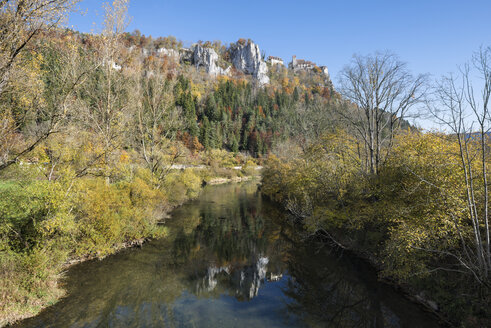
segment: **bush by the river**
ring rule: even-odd
[[[380,269],[380,276],[398,282],[422,299],[435,301],[442,312],[455,323],[473,323],[478,326],[486,323],[485,318],[490,316],[489,280],[483,282],[481,277],[476,277],[472,269],[468,270],[460,260],[466,250],[462,245],[472,245],[473,231],[471,221],[467,215],[466,188],[457,139],[453,136],[429,133],[409,132],[401,134],[396,140],[391,153],[377,175],[370,175],[359,169],[362,165],[358,157],[359,146],[355,139],[341,131],[326,135],[299,156],[291,158],[272,156],[267,162],[264,170],[262,192],[279,202],[301,220],[309,233],[322,233],[329,240],[348,248],[369,259]],[[476,181],[473,197],[483,199],[483,186]],[[477,157],[473,163],[477,172],[482,163]]]
[[[3,324],[25,316],[29,316],[55,301],[63,294],[63,290],[57,287],[57,282],[64,266],[69,259],[86,258],[102,258],[117,251],[124,243],[150,237],[157,237],[165,235],[165,228],[157,224],[169,209],[185,200],[197,196],[202,184],[201,178],[191,170],[172,172],[165,179],[165,188],[158,188],[147,169],[126,167],[128,175],[123,179],[109,182],[105,177],[88,177],[76,179],[61,178],[54,181],[42,179],[40,175],[42,169],[37,165],[15,166],[15,176],[25,177],[14,181],[5,181],[0,184],[0,316]]]

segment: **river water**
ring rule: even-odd
[[[74,266],[67,272],[64,281],[68,296],[36,317],[20,322],[19,327],[288,327],[438,327],[435,318],[404,298],[390,287],[378,282],[374,271],[364,262],[328,248],[301,239],[286,218],[286,214],[262,197],[254,182],[206,187],[199,198],[175,210],[166,223],[169,229],[168,237],[147,243],[140,249],[128,249],[101,261],[91,261]]]

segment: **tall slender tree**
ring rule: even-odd
[[[408,71],[406,63],[402,62],[393,53],[376,53],[372,55],[362,56],[354,55],[351,63],[340,72],[340,93],[355,106],[354,110],[347,112],[343,110],[339,112],[363,142],[367,153],[367,171],[372,174],[377,174],[379,167],[384,161],[391,149],[394,136],[399,129],[413,107],[422,101],[425,94],[427,77],[423,74],[415,77]]]
[[[464,66],[457,76],[452,75],[443,77],[435,89],[435,100],[428,103],[428,107],[434,118],[448,129],[454,135],[458,142],[461,171],[466,190],[467,216],[468,220],[461,222],[455,219],[455,224],[460,236],[461,248],[452,255],[467,270],[473,273],[474,277],[481,283],[488,284],[491,276],[491,247],[489,217],[489,164],[491,160],[489,149],[490,145],[491,115],[489,107],[491,95],[491,48],[481,48],[474,56],[470,64]],[[472,226],[471,241],[466,237],[465,232],[468,225]],[[478,91],[474,88],[477,80],[474,76],[479,76],[482,84]]]

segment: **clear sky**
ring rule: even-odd
[[[247,0],[243,1],[201,0],[131,0],[129,13],[133,20],[127,30],[139,29],[143,34],[155,37],[172,35],[188,44],[200,40],[220,40],[226,43],[233,42],[240,38],[249,38],[255,41],[266,54],[282,57],[288,63],[294,53],[299,58],[307,59],[328,67],[336,87],[337,73],[347,64],[354,53],[366,54],[379,50],[389,50],[399,55],[401,59],[407,62],[414,73],[429,73],[436,77],[456,70],[456,65],[465,63],[481,45],[491,45],[491,0],[414,0],[410,1],[388,0],[327,0],[305,1]],[[69,23],[80,31],[89,32],[93,27],[93,23],[100,20],[103,0],[82,0],[79,8],[87,10],[86,16],[72,15]]]

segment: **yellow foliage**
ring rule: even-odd
[[[121,153],[121,154],[119,159],[121,163],[125,163],[128,162],[129,156],[127,152],[123,150]]]
[[[358,151],[358,141],[342,131],[323,136],[298,158],[280,160],[274,156],[269,157],[264,170],[262,192],[281,203],[297,215],[305,215],[304,223],[307,229],[314,232],[321,228],[330,231],[342,231],[335,237],[351,246],[356,242],[363,242],[358,248],[364,252],[375,254],[384,266],[384,274],[405,280],[415,272],[427,272],[427,265],[437,257],[439,251],[446,252],[459,250],[461,237],[468,241],[472,234],[472,228],[467,210],[465,181],[460,161],[459,146],[455,136],[430,133],[425,134],[408,131],[397,136],[391,153],[377,176],[366,176],[363,172]],[[475,172],[479,172],[480,160],[474,155]],[[478,145],[470,143],[470,154],[476,154]],[[483,197],[480,193],[481,188],[476,188],[475,197]],[[431,248],[434,252],[422,251]]]
[[[196,99],[201,100],[203,94],[205,93],[204,84],[199,84],[193,83],[192,81],[190,82],[191,88],[191,92],[192,96],[198,98]]]
[[[176,172],[172,172],[166,176],[164,184],[164,191],[171,204],[179,205],[188,199],[191,199],[197,197],[201,188],[202,183],[202,179],[192,170],[188,169],[182,171]]]

